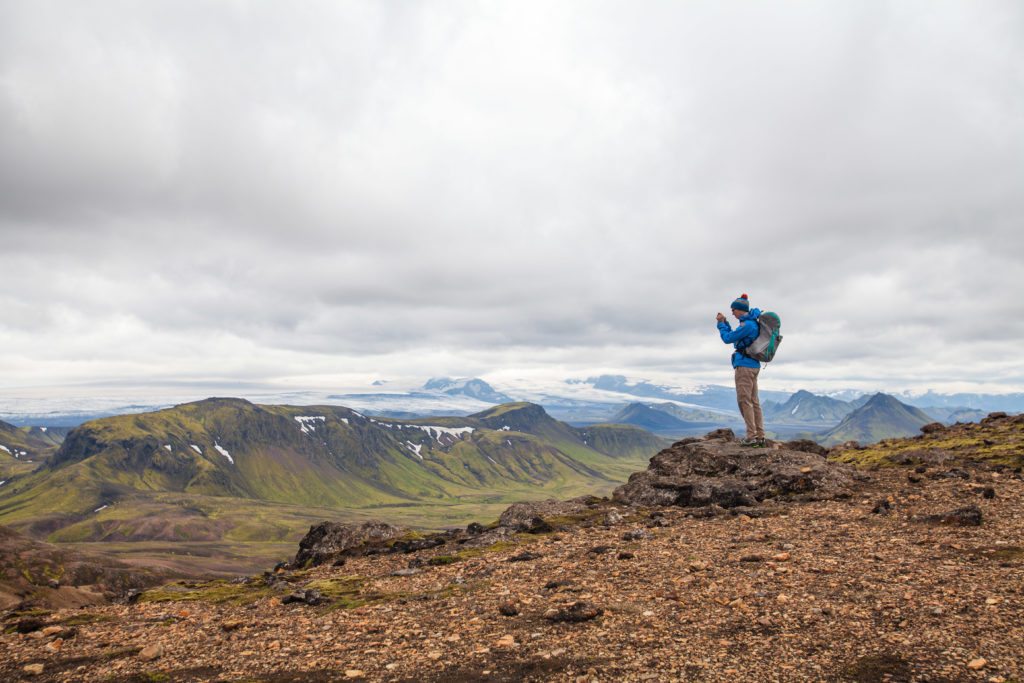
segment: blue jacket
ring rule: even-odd
[[[727,321],[718,322],[717,325],[723,342],[727,344],[733,344],[736,349],[732,355],[732,367],[747,367],[760,369],[761,365],[759,361],[748,357],[738,351],[750,345],[757,337],[759,333],[759,327],[757,320],[761,313],[760,309],[755,308],[739,319],[739,324],[734,331]]]

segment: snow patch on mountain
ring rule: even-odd
[[[326,416],[295,416],[294,420],[299,423],[300,431],[305,434],[309,434],[315,432],[317,423],[326,424]]]
[[[411,442],[407,441],[406,443],[409,449],[412,450],[415,455],[421,460],[423,460],[423,457],[421,453],[422,448],[422,444],[415,444]]]
[[[229,452],[217,443],[215,442],[214,448],[232,464],[235,462]]]

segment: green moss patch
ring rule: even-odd
[[[139,597],[139,602],[201,602],[211,604],[248,604],[272,595],[273,591],[269,588],[244,584],[230,583],[223,581],[213,581],[200,584],[193,584],[181,582],[146,591]]]

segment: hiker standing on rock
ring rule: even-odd
[[[721,312],[717,313],[717,325],[722,341],[727,344],[733,344],[735,349],[732,355],[738,406],[746,426],[746,438],[740,443],[744,446],[759,447],[766,447],[762,413],[759,401],[757,379],[761,366],[759,361],[746,355],[743,351],[759,337],[759,326],[757,320],[761,313],[758,308],[750,309],[748,297],[745,293],[731,303],[732,314],[740,321],[735,331]]]

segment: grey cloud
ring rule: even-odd
[[[1020,231],[1024,177],[1024,14],[1014,2],[824,3],[813,4],[651,3],[642,13],[625,3],[446,3],[309,3],[287,9],[262,3],[10,3],[0,9],[0,229],[8,261],[0,285],[0,366],[11,383],[117,377],[134,372],[258,381],[330,372],[333,365],[395,372],[482,374],[507,367],[604,368],[723,380],[727,355],[709,321],[741,290],[786,318],[787,352],[766,376],[782,383],[876,384],[896,388],[925,381],[1021,384],[1024,360],[992,361],[991,335],[1024,336],[1024,319],[1007,314],[1024,282]]]

